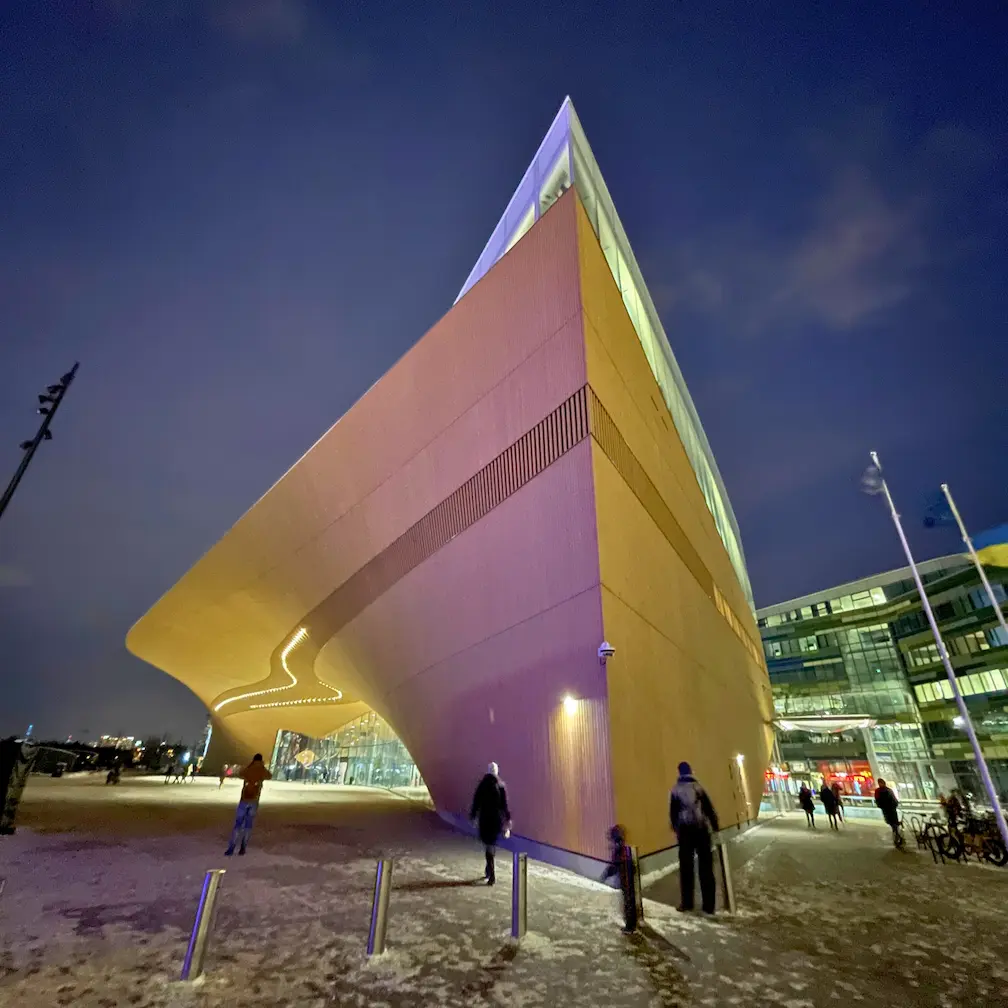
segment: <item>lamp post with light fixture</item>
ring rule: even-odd
[[[1,518],[42,441],[52,440],[50,425],[79,367],[79,362],[75,362],[71,370],[64,374],[57,383],[49,385],[45,393],[38,396],[39,405],[36,412],[43,417],[38,431],[33,439],[21,442],[20,447],[24,455],[14,475],[0,499],[0,516]]]

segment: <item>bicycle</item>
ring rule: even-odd
[[[966,859],[971,855],[999,867],[1008,866],[1008,852],[1000,836],[995,819],[991,813],[983,817],[967,815],[961,827],[950,823],[949,830],[939,840],[940,848],[943,855],[954,860]]]

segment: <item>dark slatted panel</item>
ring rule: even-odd
[[[304,620],[313,636],[328,639],[405,575],[498,505],[589,435],[587,385],[572,396],[411,527],[340,586]]]

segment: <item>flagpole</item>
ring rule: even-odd
[[[940,656],[974,754],[983,783],[989,797],[1003,842],[1008,851],[1008,826],[995,789],[963,696],[961,692],[945,645],[911,551],[886,481],[882,475],[882,467],[876,452],[871,452],[871,458],[879,474],[881,485],[895,526],[910,568]]]
[[[980,577],[1005,636],[1005,642],[1008,646],[1008,623],[1001,608],[1000,604],[995,597],[993,590],[973,545],[950,491],[948,484],[943,483],[941,487],[953,515],[958,525],[963,541],[966,545],[973,563]]]

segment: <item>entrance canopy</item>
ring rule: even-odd
[[[840,733],[853,730],[874,727],[877,723],[875,719],[868,717],[821,716],[780,719],[774,722],[775,728],[784,732],[801,731],[820,733]]]

